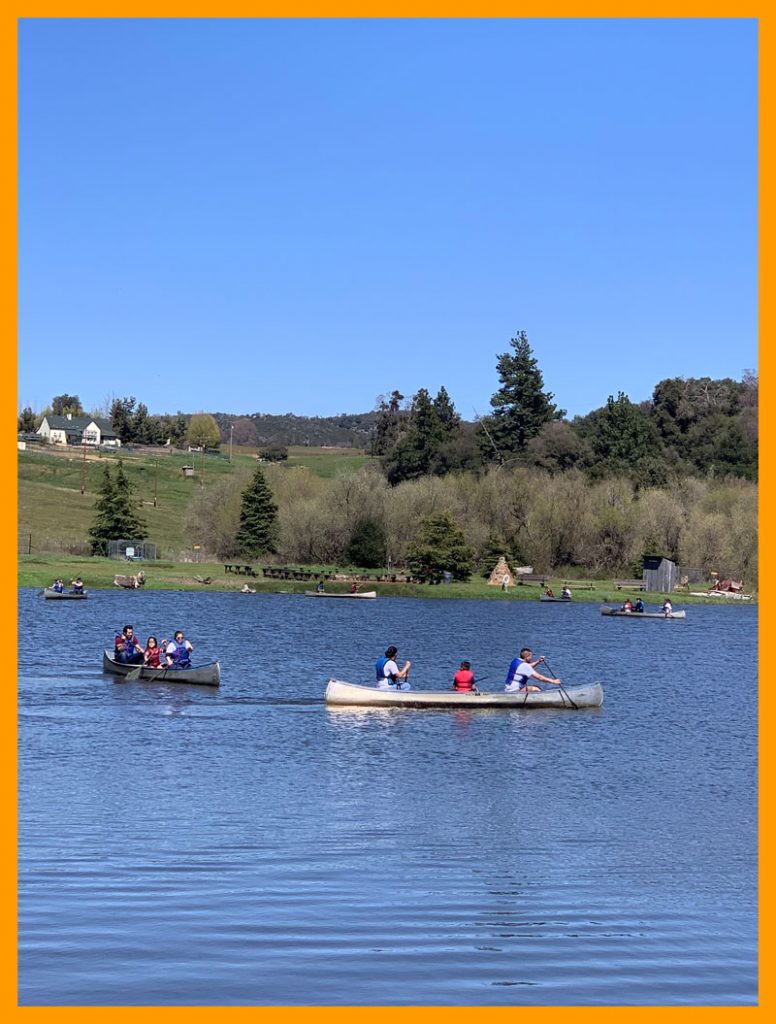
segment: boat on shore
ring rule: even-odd
[[[116,662],[110,651],[103,650],[103,672],[122,677],[132,676],[132,680],[137,679],[143,681],[218,686],[220,682],[220,663],[217,661],[199,666],[183,669],[169,667],[156,669],[141,665]]]
[[[88,595],[86,591],[57,591],[50,588],[44,588],[43,594],[45,599],[49,600],[53,599],[66,600],[79,600],[86,599]]]
[[[683,619],[687,616],[685,610],[673,611],[668,613],[664,612],[645,612],[627,611],[620,609],[603,608],[600,613],[605,616],[616,617],[620,617],[632,619]]]
[[[479,692],[433,691],[385,689],[355,684],[333,678],[328,681],[325,693],[325,704],[334,706],[369,707],[441,708],[565,708],[570,709],[600,707],[603,702],[603,689],[600,682],[568,687],[553,687],[544,691],[511,693],[499,692]]]
[[[316,591],[305,591],[305,596],[321,598],[339,598],[362,599],[374,599],[378,596],[376,591],[355,592],[338,592]]]

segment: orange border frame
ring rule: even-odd
[[[151,18],[316,17],[637,18],[751,18],[759,21],[760,79],[760,182],[771,183],[774,172],[769,133],[774,77],[770,31],[773,18],[761,13],[761,2],[745,12],[717,2],[665,4],[559,3],[463,3],[458,0],[433,0],[418,4],[401,0],[327,3],[320,0],[280,0],[258,3],[232,2],[225,9],[200,1],[159,3],[44,2],[12,3],[0,19],[0,136],[6,143],[0,212],[4,241],[0,284],[14,372],[4,384],[3,425],[0,464],[10,492],[0,508],[5,550],[16,552],[17,468],[13,442],[16,432],[17,401],[16,384],[16,326],[16,237],[17,21],[24,18],[146,17]],[[772,767],[767,758],[760,768],[761,871],[760,936],[760,1002],[758,1007],[448,1007],[111,1007],[18,1007],[16,1003],[17,938],[16,933],[16,717],[9,708],[2,720],[2,794],[5,813],[3,935],[4,954],[0,971],[0,1007],[7,1013],[31,1019],[68,1019],[119,1020],[135,1018],[191,1021],[257,1016],[283,1024],[312,1017],[325,1024],[364,1020],[387,1021],[391,1014],[423,1024],[473,1018],[500,1022],[517,1014],[547,1021],[573,1016],[577,1020],[624,1015],[631,1019],[649,1020],[658,1012],[682,1021],[758,1015],[772,1007],[771,954],[771,888],[767,883],[767,869],[771,867],[768,812]],[[13,641],[4,646],[6,686],[14,686],[17,675],[15,644],[17,622],[16,553],[9,586],[1,592],[4,635]],[[770,192],[760,187],[760,277],[767,284],[770,266]],[[764,455],[761,459],[761,509],[767,507],[773,484],[769,460],[773,430],[762,416]],[[765,387],[760,409],[768,409],[772,376],[769,346],[760,344],[760,371]],[[761,532],[762,579],[768,579],[775,564],[772,539]],[[760,701],[762,748],[767,750],[773,714],[766,701]],[[761,288],[761,338],[768,335],[771,302],[766,286]]]

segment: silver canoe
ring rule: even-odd
[[[539,601],[544,602],[548,602],[563,603],[567,604],[572,601],[572,597],[559,597],[543,595],[540,595]]]
[[[86,592],[81,592],[65,591],[59,592],[49,588],[45,588],[43,592],[45,599],[60,599],[79,600],[84,599],[88,596]]]
[[[605,616],[620,617],[635,619],[684,619],[687,613],[683,610],[677,611],[673,611],[669,613],[661,612],[639,612],[633,611],[629,612],[621,609],[607,609],[601,609],[601,614]]]
[[[372,599],[377,597],[377,591],[359,592],[352,593],[348,592],[331,592],[305,591],[305,596],[324,598],[339,598]]]
[[[467,707],[518,708],[549,708],[600,707],[603,702],[603,689],[600,682],[584,685],[559,688],[554,686],[544,691],[517,693],[459,693],[454,691],[386,690],[351,683],[330,678],[325,693],[325,702],[330,705],[378,707],[390,707],[401,706],[413,708],[434,707],[456,708]]]
[[[103,651],[103,672],[125,677],[139,669],[139,674],[132,677],[145,681],[172,683],[181,683],[216,686],[220,685],[220,665],[219,661],[186,669],[177,669],[169,668],[155,669],[143,666],[124,664],[116,662],[108,649]]]

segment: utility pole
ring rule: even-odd
[[[229,461],[231,465],[232,459],[232,455],[233,435],[234,427],[232,423],[230,426],[230,431],[229,454]]]
[[[83,457],[81,470],[80,491],[82,496],[85,492],[85,483],[86,461],[86,445],[84,444],[82,445],[83,451]]]
[[[158,456],[155,456],[155,463],[154,486],[154,490],[153,507],[156,508],[157,506],[157,488],[158,466]]]

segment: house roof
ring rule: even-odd
[[[50,429],[63,430],[67,433],[76,433],[81,434],[91,423],[95,423],[104,437],[117,437],[109,420],[98,417],[76,416],[71,417],[50,415],[45,417]]]

